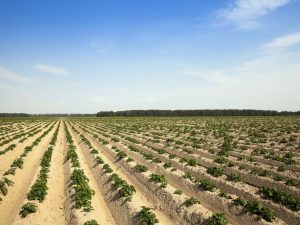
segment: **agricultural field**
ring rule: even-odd
[[[154,224],[169,225],[199,224],[212,225],[239,224],[247,225],[254,224],[284,224],[295,225],[300,224],[300,117],[284,117],[178,117],[144,117],[128,118],[122,117],[92,118],[17,118],[0,120],[0,225],[25,225],[29,224],[40,225],[66,224],[91,225],[150,225]]]

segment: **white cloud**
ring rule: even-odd
[[[101,97],[97,96],[95,97],[93,97],[89,98],[89,101],[94,102],[100,103],[105,102],[105,99]]]
[[[33,81],[33,80],[22,75],[17,74],[7,69],[0,67],[0,78],[6,80],[15,82],[26,83],[32,83]]]
[[[289,34],[281,37],[279,37],[275,39],[270,42],[263,44],[263,47],[268,51],[274,51],[284,49],[297,44],[300,44],[300,32],[296,32],[296,33]]]
[[[287,4],[293,0],[235,0],[233,4],[224,9],[222,9],[217,12],[218,17],[226,20],[226,22],[235,24],[242,29],[251,29],[256,27],[259,25],[257,21],[258,18],[266,15],[278,8],[283,6]]]
[[[249,85],[258,81],[264,80],[271,83],[279,79],[285,83],[291,81],[291,84],[295,83],[295,79],[300,82],[300,56],[298,52],[291,52],[287,51],[277,54],[273,54],[269,55],[267,54],[252,60],[244,62],[234,67],[224,69],[214,70],[190,69],[186,69],[179,71],[180,74],[190,76],[195,76],[200,78],[204,80],[210,81],[214,84],[218,84],[222,85],[227,84],[233,84],[246,81],[251,81]],[[293,79],[288,81],[288,77],[293,78]],[[278,84],[281,85],[282,83]]]
[[[58,67],[43,65],[37,64],[39,65],[34,65],[33,69],[39,72],[52,74],[61,75],[68,75],[70,74],[66,69],[62,67]]]
[[[205,70],[197,68],[187,69],[180,71],[181,75],[199,77],[199,84],[204,80],[211,83],[205,83],[197,90],[189,90],[189,93],[195,92],[193,96],[199,96],[198,99],[191,100],[200,102],[208,107],[215,108],[225,107],[238,108],[274,109],[279,110],[300,110],[299,94],[300,72],[300,56],[299,52],[291,51],[285,51],[275,52],[272,54],[264,54],[259,57],[232,67],[216,70]],[[185,92],[180,94],[184,96]]]

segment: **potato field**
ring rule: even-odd
[[[300,118],[291,116],[281,117],[117,117],[98,118],[94,117],[40,118],[9,118],[0,120],[0,225],[70,225],[150,225],[154,224],[169,225],[201,224],[210,225],[241,224],[245,225],[260,224],[278,224],[300,225]]]

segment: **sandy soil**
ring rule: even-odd
[[[33,136],[28,138],[27,140],[22,143],[18,143],[15,149],[12,150],[14,151],[9,151],[5,154],[4,155],[0,155],[0,177],[2,177],[3,173],[9,168],[13,161],[23,153],[26,146],[31,145],[36,138],[37,138],[51,126],[50,124],[49,126],[45,128],[40,132],[37,134]]]
[[[49,177],[47,183],[49,189],[45,201],[42,203],[36,203],[38,207],[38,211],[35,213],[30,215],[25,218],[17,217],[13,224],[16,225],[25,225],[29,224],[40,225],[52,225],[54,224],[61,225],[65,224],[64,207],[64,183],[63,158],[63,152],[66,147],[66,142],[65,137],[63,131],[63,126],[61,123],[60,128],[58,135],[58,138],[53,153],[50,168]]]
[[[42,140],[27,156],[24,160],[24,165],[23,169],[17,169],[15,176],[7,176],[14,182],[14,186],[9,187],[8,194],[3,199],[0,203],[0,208],[1,216],[0,225],[5,225],[12,224],[15,218],[18,214],[22,204],[29,189],[33,179],[39,166],[40,160],[44,152],[46,151],[55,130],[56,125]]]
[[[77,219],[79,224],[82,224],[87,221],[90,220],[94,219],[100,224],[114,225],[116,224],[112,215],[107,205],[106,204],[101,192],[93,175],[81,151],[83,151],[82,150],[79,143],[77,139],[73,139],[76,140],[75,144],[77,147],[77,152],[81,168],[82,169],[83,169],[85,174],[88,178],[90,187],[95,191],[95,195],[93,197],[91,202],[94,209],[94,210],[91,211],[86,213],[81,210],[75,210],[75,215]],[[68,129],[71,131],[71,128]]]
[[[34,123],[30,124],[19,124],[19,126],[15,125],[15,126],[13,125],[9,126],[9,129],[4,131],[0,132],[0,138],[4,138],[3,137],[6,139],[10,136],[12,136],[21,132],[31,129],[31,128],[36,126],[39,124],[37,123]],[[0,127],[3,128],[3,126]]]
[[[34,128],[40,126],[40,124],[35,124],[37,125],[27,127],[26,129],[22,129],[21,131],[15,132],[8,137],[7,136],[6,140],[12,138],[14,136],[23,132],[28,132],[32,130]],[[27,136],[27,135],[28,134],[24,135],[23,136],[18,138],[14,140],[9,141],[8,143],[3,145],[0,147],[0,151],[4,150],[7,147],[12,144],[18,144],[21,139]],[[42,126],[46,125],[46,124],[45,122]],[[1,142],[4,140],[0,141]]]
[[[135,185],[132,181],[124,172],[122,167],[117,165],[112,162],[114,162],[110,157],[109,158],[105,152],[98,143],[97,143],[92,139],[91,139],[89,135],[85,136],[90,140],[91,144],[99,150],[100,155],[106,163],[110,165],[110,166],[114,171],[116,173],[130,185],[134,185],[136,189],[136,193],[134,194],[135,198],[131,201],[136,201],[136,204],[146,206],[151,208],[155,208],[155,213],[160,222],[159,224],[169,225],[173,225],[173,222],[165,215],[163,211],[159,211],[162,210],[154,206],[152,202],[150,200],[152,199],[147,198],[143,192],[136,187],[138,185]],[[80,132],[84,133],[81,129],[76,126],[75,126]],[[73,136],[77,139],[78,139],[77,135]]]
[[[257,177],[253,178],[244,171],[240,172],[244,177],[245,183],[232,183],[226,180],[226,176],[212,178],[206,173],[206,168],[216,165],[213,161],[214,157],[202,146],[197,149],[190,148],[187,134],[172,138],[180,140],[188,145],[181,144],[179,149],[175,151],[170,147],[164,149],[169,153],[174,153],[181,157],[185,157],[198,159],[201,166],[191,167],[180,164],[178,159],[169,159],[168,154],[159,155],[151,149],[151,145],[157,148],[164,148],[165,137],[159,137],[162,141],[158,144],[151,141],[155,135],[150,132],[150,136],[145,136],[146,131],[127,132],[126,129],[119,131],[117,136],[113,130],[114,126],[100,123],[67,120],[68,128],[74,139],[81,167],[88,178],[90,187],[95,191],[92,201],[93,210],[89,213],[74,208],[74,191],[70,185],[70,173],[72,169],[69,161],[65,161],[67,146],[63,122],[61,123],[56,144],[53,152],[48,181],[48,195],[43,203],[35,202],[38,207],[38,211],[22,219],[18,214],[22,206],[27,200],[26,196],[39,173],[40,160],[47,149],[57,125],[52,130],[24,159],[24,169],[17,169],[15,176],[6,176],[15,183],[13,187],[9,187],[7,196],[1,196],[4,201],[0,201],[0,225],[83,225],[86,221],[94,219],[101,225],[123,225],[125,220],[127,225],[137,225],[132,219],[142,206],[153,208],[160,225],[189,224],[199,224],[198,218],[207,218],[214,212],[221,211],[225,213],[231,224],[270,224],[263,220],[253,222],[257,217],[252,214],[240,215],[242,209],[232,205],[232,200],[219,200],[219,190],[210,193],[198,190],[194,183],[181,178],[184,172],[191,172],[194,176],[211,178],[218,188],[230,193],[233,198],[240,196],[247,199],[255,199],[276,212],[278,218],[272,224],[276,225],[281,224],[298,224],[300,212],[292,212],[284,206],[263,199],[258,195],[254,193],[258,190],[257,186],[269,186],[274,181],[266,182],[268,178]],[[70,124],[74,125],[91,143],[94,148],[98,150],[101,157],[120,177],[136,188],[136,192],[133,196],[132,202],[123,201],[122,198],[117,198],[118,190],[113,189],[108,179],[109,174],[105,174],[100,166],[95,166],[95,159],[85,144],[81,142],[80,136],[72,130]],[[15,149],[0,156],[0,180],[13,161],[23,153],[25,147],[29,145],[47,129],[52,125],[50,123],[47,128],[22,143],[15,140],[8,144],[18,143]],[[141,144],[131,144],[142,149],[146,152],[152,153],[165,162],[171,162],[178,171],[174,172],[164,169],[161,164],[152,164],[145,160],[140,154],[130,151],[124,143],[128,143],[125,139],[127,135],[141,140]],[[88,132],[83,131],[80,126],[94,133],[109,134],[112,138],[120,135],[119,142],[104,146]],[[164,174],[168,180],[168,186],[163,189],[158,189],[154,183],[149,181],[149,176],[152,173]],[[276,173],[277,166],[271,160],[260,159],[257,164],[246,161],[250,168],[260,166]],[[128,156],[133,158],[135,162],[128,163],[123,160],[116,161],[116,152],[111,149],[112,144],[127,152]],[[188,208],[182,206],[183,201],[192,195],[201,201],[201,205],[194,205]],[[39,124],[24,124],[13,127],[15,131],[11,130],[12,134],[20,132],[22,128],[28,131]],[[149,169],[146,173],[134,173],[133,168],[137,163],[147,165]],[[295,177],[297,173],[291,170],[281,173],[288,177]],[[240,155],[239,151],[233,151],[229,159],[236,161],[236,154]],[[182,190],[183,194],[179,196],[173,194],[176,188]],[[180,149],[183,148],[192,149],[193,154],[188,154]],[[224,169],[227,175],[232,169],[238,172],[237,167]],[[214,148],[217,144],[216,140],[211,140]],[[249,154],[251,149],[247,149],[244,154]],[[100,132],[96,128],[104,128]],[[299,167],[295,167],[293,170],[297,171]],[[48,122],[40,122],[44,125]],[[292,176],[287,173],[293,173]],[[291,188],[287,186],[287,190]]]
[[[239,184],[234,184],[234,188],[230,188],[232,189],[236,189],[237,187],[238,186],[243,188],[239,189],[240,190],[243,190],[242,193],[239,191],[239,195],[243,196],[244,195],[245,195],[251,199],[256,197],[249,194],[252,193],[256,193],[257,189],[258,188],[245,184],[237,183]],[[259,200],[263,202],[268,205],[267,206],[272,208],[279,214],[281,218],[285,218],[286,217],[281,214],[283,213],[278,213],[282,210],[286,211],[282,214],[287,215],[287,211],[287,210],[277,206],[271,203],[271,204],[267,201]],[[221,182],[223,183],[219,185],[222,186],[224,188],[226,181],[223,181],[218,178],[213,178],[214,181]],[[173,165],[178,169],[183,171],[187,169],[187,167],[181,166],[179,166],[179,169],[174,163]],[[196,174],[191,171],[195,170],[192,168],[190,168],[187,170],[193,173],[194,175]],[[297,215],[293,213],[293,217],[294,219],[297,218]],[[204,168],[204,171],[201,172],[205,175],[206,175],[206,171]],[[163,158],[165,157],[164,155],[160,156],[158,155],[159,158]],[[206,203],[206,207],[210,208],[211,209],[211,207],[209,207]],[[201,168],[197,167],[197,171],[198,170]],[[176,187],[177,186],[174,182],[173,185],[174,183]],[[257,195],[256,198],[259,198]],[[229,191],[230,193],[230,190],[226,190]],[[288,214],[291,215],[289,212]],[[137,146],[134,144],[133,144],[133,145]],[[105,137],[104,139],[106,139]],[[153,151],[152,153],[154,153]],[[167,161],[169,161],[168,159]]]

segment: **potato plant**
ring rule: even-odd
[[[31,150],[32,152],[33,147],[37,145],[42,139],[44,137],[53,129],[54,125],[54,124],[48,129],[29,146],[26,146],[22,155],[18,158],[14,160],[9,169],[5,171],[3,175],[6,176],[11,175],[15,175],[17,168],[21,169],[23,168],[24,160],[24,159]],[[8,178],[4,178],[1,182],[0,180],[0,190],[3,195],[6,195],[8,191],[7,186],[11,186],[13,183]]]
[[[95,220],[90,220],[86,222],[85,221],[84,225],[99,225],[99,223]]]
[[[134,167],[134,168],[136,172],[138,172],[139,173],[148,171],[148,167],[144,165],[138,164]]]
[[[124,197],[128,200],[131,201],[131,199],[133,195],[136,191],[135,187],[133,185],[129,185],[126,181],[119,177],[119,175],[115,173],[114,173],[109,177],[109,181],[112,182],[114,187],[118,189],[122,197]]]
[[[154,174],[152,173],[150,176],[150,180],[156,182],[154,183],[158,183],[162,184],[159,186],[165,188],[167,185],[167,180],[164,175]]]
[[[0,151],[0,155],[2,155],[9,151],[12,151],[16,146],[16,144],[12,144],[7,147],[2,151]]]
[[[109,165],[108,164],[104,164],[103,167],[104,172],[107,173],[112,173],[113,171]]]
[[[149,182],[140,182],[146,187],[152,187],[155,182],[157,186],[168,187],[163,192],[170,192],[168,196],[178,203],[173,205],[185,213],[197,213],[198,206],[189,207],[197,202],[198,193],[201,197],[204,224],[226,224],[229,217],[232,222],[237,224],[241,221],[239,216],[246,212],[248,218],[254,221],[258,218],[276,223],[297,224],[299,217],[299,202],[298,195],[300,184],[298,177],[299,166],[300,136],[300,118],[276,117],[250,117],[244,118],[238,117],[156,118],[86,118],[70,118],[62,119],[67,140],[66,158],[70,167],[72,179],[71,185],[75,209],[81,212],[91,210],[92,197],[96,198],[84,172],[90,169],[102,179],[109,177],[108,184],[116,194],[114,200],[119,200],[126,205],[133,203],[125,202],[132,200],[136,204],[143,193],[121,178],[135,176],[131,181],[134,185],[142,178],[149,176]],[[15,179],[11,176],[22,174],[22,166],[27,169],[27,162],[25,158],[34,155],[30,152],[38,148],[43,137],[40,136],[22,150],[10,168],[3,172],[4,176],[0,180],[0,195],[4,204],[6,200],[3,193],[7,193],[10,189],[4,178]],[[47,198],[47,179],[50,163],[47,159],[42,158],[40,171],[28,194],[35,203]],[[53,120],[46,128],[43,123],[29,133],[12,131],[23,128],[17,126],[13,129],[0,128],[0,143],[6,143],[5,152],[16,150],[7,140],[18,138],[16,142],[34,135],[43,129],[47,129],[54,124]],[[149,193],[155,197],[155,205],[149,197],[149,206],[161,207],[161,214],[166,210],[163,197],[159,195],[162,190],[156,192],[150,188]],[[134,222],[140,224],[149,224],[140,220],[138,211]],[[215,213],[220,207],[231,208],[223,213]],[[119,174],[115,174],[112,168],[114,162],[119,170]],[[53,137],[49,146],[55,145],[57,138]],[[86,221],[86,224],[97,224],[96,220]],[[78,151],[84,151],[82,159]],[[80,167],[83,162],[85,171]],[[79,143],[80,149],[75,149]],[[210,201],[212,195],[215,201]],[[57,128],[54,134],[59,133]],[[186,193],[189,197],[184,199]],[[279,215],[277,220],[275,212]],[[76,139],[71,136],[76,134]],[[88,163],[84,162],[88,157]]]
[[[58,127],[55,132],[52,138],[50,143],[51,145],[44,154],[42,158],[40,163],[41,169],[39,174],[38,177],[35,182],[32,186],[30,191],[28,192],[27,197],[28,200],[39,200],[37,201],[42,202],[44,201],[47,194],[47,190],[48,190],[47,184],[49,169],[52,156],[54,150],[52,146],[56,144],[58,132],[59,127]],[[23,213],[24,215],[29,209],[27,208],[33,208],[37,206],[34,206],[30,205],[30,203],[26,203],[29,204]],[[34,214],[35,211],[30,212]]]
[[[242,176],[240,174],[236,173],[230,173],[232,174],[228,174],[227,177],[228,180],[234,182],[241,182],[242,180]]]
[[[211,174],[212,176],[217,177],[224,175],[225,173],[223,169],[219,167],[211,167],[207,169],[207,173]]]
[[[157,219],[155,214],[151,211],[152,209],[148,207],[143,206],[141,210],[137,213],[139,214],[137,215],[140,222],[140,224],[145,225],[153,225],[160,222],[159,221],[158,219]]]
[[[127,156],[127,154],[123,151],[119,151],[117,154],[117,158],[120,159],[126,158]]]
[[[43,202],[47,194],[48,187],[47,186],[47,182],[49,169],[53,151],[53,147],[49,147],[47,151],[44,154],[41,161],[40,166],[41,164],[41,169],[37,179],[33,185],[32,185],[31,189],[27,195],[27,199],[30,200],[38,200],[39,202]]]
[[[208,224],[211,225],[227,225],[228,223],[228,221],[224,213],[214,213],[208,220]]]
[[[95,160],[97,165],[104,164],[104,163],[103,159],[99,156],[98,157],[97,155]]]
[[[15,183],[14,182],[7,178],[2,178],[4,179],[0,180],[0,194],[4,195],[5,196],[6,196],[8,191],[7,187],[10,186],[11,186]]]
[[[210,191],[211,192],[215,191],[216,188],[214,183],[212,183],[214,182],[208,179],[197,179],[196,182],[199,186],[202,189],[206,191]]]
[[[187,207],[189,207],[195,204],[200,204],[200,201],[197,199],[193,197],[190,198],[189,197],[186,201],[185,199],[184,205]]]
[[[93,209],[91,205],[91,201],[92,197],[95,193],[94,190],[91,189],[88,184],[88,179],[85,175],[83,171],[83,170],[78,169],[74,169],[71,175],[71,179],[73,187],[75,191],[75,206],[77,209],[82,208],[86,211],[89,211]]]
[[[248,212],[256,215],[260,218],[261,218],[269,222],[271,222],[276,219],[276,215],[271,209],[267,208],[260,203],[255,201],[249,201],[241,198],[237,198],[233,201],[234,203],[234,204],[242,206],[245,213],[249,213]]]
[[[69,144],[68,149],[67,155],[67,159],[71,160],[72,167],[74,168],[71,175],[72,186],[75,192],[75,207],[78,209],[82,209],[87,212],[93,210],[93,208],[91,204],[91,200],[94,195],[95,195],[95,191],[91,189],[88,183],[89,180],[82,169],[80,169],[80,166],[77,153],[76,152],[76,147],[77,146],[73,145],[74,141],[65,123],[65,128],[67,140]],[[85,141],[84,140],[85,144],[90,145]],[[81,137],[84,138],[84,136]]]
[[[19,213],[22,218],[24,218],[28,215],[32,213],[35,213],[37,210],[37,206],[33,203],[27,203],[23,205],[20,212]]]
[[[288,193],[283,192],[275,188],[262,187],[260,190],[260,192],[264,198],[269,199],[277,203],[281,204],[294,211],[299,211],[300,209],[300,198],[292,195]]]
[[[181,195],[183,192],[180,190],[176,190],[175,189],[174,194],[179,195]]]

